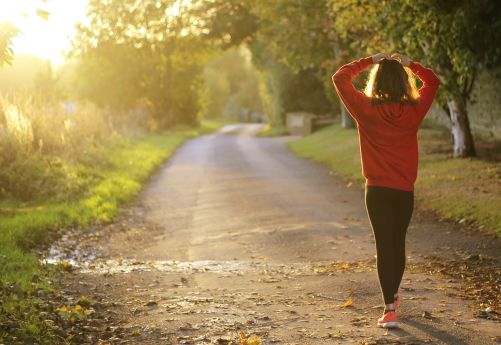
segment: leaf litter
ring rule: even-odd
[[[409,265],[409,270],[431,274],[436,274],[457,279],[461,283],[455,288],[458,292],[452,292],[451,295],[464,299],[471,300],[475,302],[473,306],[476,310],[476,317],[497,321],[501,321],[501,270],[496,264],[494,259],[480,254],[470,255],[456,259],[449,260],[436,256],[427,257],[424,262]]]

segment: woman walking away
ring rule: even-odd
[[[400,301],[398,293],[406,263],[405,244],[406,233],[413,211],[414,200],[413,189],[417,175],[418,159],[417,131],[420,124],[431,106],[440,82],[432,70],[397,53],[390,56],[384,53],[380,53],[373,56],[359,59],[341,67],[332,77],[334,85],[342,101],[356,122],[358,129],[363,175],[366,179],[365,196],[366,209],[371,223],[376,245],[377,263],[377,270],[385,307],[383,315],[378,321],[379,327],[398,327],[397,310]],[[352,79],[373,64],[364,93],[357,90],[352,83]],[[413,74],[417,76],[422,82],[420,89],[416,90]]]

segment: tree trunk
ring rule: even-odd
[[[354,120],[348,112],[342,101],[340,99],[341,120],[342,128],[348,129],[353,128],[355,128],[355,122]],[[342,50],[338,43],[334,41],[333,45],[333,49],[334,57],[338,58],[342,55]],[[331,21],[332,23],[332,19],[331,17]],[[332,27],[334,26],[329,26]]]
[[[342,121],[342,128],[348,129],[353,128],[355,128],[355,122],[351,116],[348,112],[346,108],[343,104],[344,103],[340,102],[341,115]]]
[[[476,155],[473,138],[471,131],[467,112],[466,105],[459,97],[455,96],[447,101],[451,122],[451,130],[453,138],[453,157],[458,158],[477,156]]]

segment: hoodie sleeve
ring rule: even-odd
[[[418,91],[419,95],[419,100],[417,106],[417,113],[420,118],[424,118],[430,108],[440,84],[440,80],[436,75],[431,69],[427,68],[416,62],[412,61],[409,65],[410,70],[421,80],[423,84]]]
[[[369,104],[369,98],[353,86],[352,79],[364,70],[373,64],[373,60],[372,57],[366,57],[354,61],[343,66],[331,77],[335,88],[341,100],[353,118],[358,122],[361,118],[366,108]]]

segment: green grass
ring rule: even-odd
[[[499,210],[501,206],[501,168],[498,163],[484,161],[480,159],[456,159],[450,158],[450,141],[448,132],[438,128],[422,128],[419,133],[420,155],[419,172],[415,190],[418,209],[433,211],[441,217],[467,223],[501,236],[501,214]],[[325,128],[311,135],[299,139],[289,143],[289,147],[301,157],[324,163],[332,169],[333,173],[351,181],[362,188],[365,180],[361,174],[361,166],[357,131],[344,129],[337,125]]]
[[[258,134],[258,136],[263,137],[273,137],[287,135],[289,134],[287,130],[284,126],[271,126],[270,124],[266,124]]]
[[[84,166],[68,164],[68,169],[73,169],[77,177],[81,176],[84,180],[85,192],[73,199],[69,197],[65,202],[52,200],[24,203],[3,200],[0,205],[0,343],[16,343],[11,336],[16,336],[20,343],[27,342],[52,343],[53,339],[47,326],[37,312],[37,299],[31,296],[39,289],[52,289],[45,279],[38,283],[38,277],[47,275],[47,268],[42,265],[33,250],[48,245],[53,231],[64,226],[74,225],[81,226],[95,222],[108,222],[119,213],[120,206],[134,198],[153,171],[172,155],[176,148],[191,137],[212,131],[220,127],[222,123],[205,121],[199,128],[186,128],[160,134],[150,134],[140,138],[129,138],[100,149],[99,158],[94,164]],[[17,326],[14,331],[6,331],[1,325],[9,320],[16,320]],[[12,284],[18,287],[16,293],[6,292]]]

